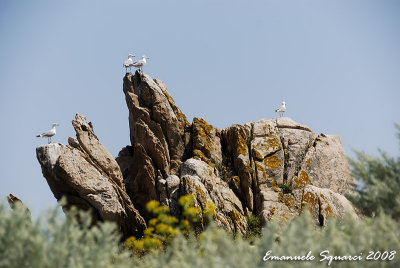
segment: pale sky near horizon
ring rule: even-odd
[[[400,1],[338,0],[268,1],[24,1],[1,0],[0,6],[0,116],[2,148],[0,154],[0,199],[11,193],[19,197],[37,214],[56,202],[43,176],[34,149],[47,141],[34,137],[50,128],[53,122],[61,123],[54,141],[66,144],[68,136],[75,136],[71,122],[76,113],[84,114],[93,124],[96,135],[115,157],[129,142],[128,111],[122,89],[122,81],[125,71],[121,66],[129,53],[135,53],[139,57],[144,54],[150,57],[144,71],[154,78],[162,79],[178,105],[190,121],[195,117],[201,117],[216,127],[223,128],[235,124],[276,117],[274,110],[285,100],[287,104],[287,116],[300,123],[309,126],[314,132],[340,135],[347,154],[353,156],[352,147],[376,155],[378,147],[397,157],[400,153],[393,122],[400,122]]]

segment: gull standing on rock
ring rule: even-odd
[[[141,60],[137,61],[132,64],[132,66],[138,68],[142,71],[142,67],[144,67],[145,66],[147,62],[146,59],[149,59],[149,57],[147,57],[144,55],[143,55]]]
[[[127,68],[129,68],[131,69],[132,65],[133,67],[133,62],[132,58],[136,56],[132,54],[129,54],[128,57],[128,59],[124,62],[123,67],[125,67],[126,68],[126,72],[127,72]]]
[[[48,140],[49,145],[51,143],[51,139],[56,133],[56,126],[59,126],[59,124],[55,123],[52,124],[52,129],[48,131],[36,136],[37,137],[47,138]]]
[[[280,115],[280,118],[283,114],[284,112],[285,114],[286,109],[286,105],[284,101],[283,101],[281,106],[277,109],[274,111]]]

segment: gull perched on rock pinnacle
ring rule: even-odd
[[[138,68],[142,71],[142,67],[144,67],[145,66],[147,62],[146,59],[149,59],[149,57],[147,57],[144,55],[143,55],[141,60],[139,60],[133,63],[132,66]]]
[[[129,68],[131,69],[132,65],[133,67],[133,62],[132,58],[136,56],[132,54],[130,54],[129,53],[128,58],[125,62],[124,60],[123,68],[124,67],[126,68],[126,72],[127,72],[127,68]]]
[[[52,129],[48,131],[36,136],[37,137],[47,138],[48,140],[49,145],[51,143],[51,139],[56,133],[56,126],[59,126],[59,124],[55,123],[52,124]]]
[[[284,112],[285,114],[286,109],[286,105],[284,101],[283,101],[281,106],[277,109],[274,111],[280,115],[280,118],[283,114]]]

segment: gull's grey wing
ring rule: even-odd
[[[56,134],[55,133],[51,131],[48,131],[43,133],[39,136],[46,137],[52,137]]]

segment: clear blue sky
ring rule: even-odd
[[[274,111],[284,99],[287,104],[287,116],[312,128],[315,132],[340,135],[346,152],[352,156],[351,147],[376,155],[379,147],[395,156],[400,155],[393,122],[400,122],[400,1],[343,0],[339,1],[158,1],[22,1],[0,0],[0,139],[2,144],[0,152],[0,198],[12,192],[25,201],[36,214],[55,202],[36,159],[35,147],[47,142],[34,136],[48,130],[53,122],[60,123],[55,141],[66,144],[68,136],[74,136],[71,121],[76,113],[85,114],[93,123],[96,134],[114,156],[129,142],[128,113],[122,89],[122,79],[125,73],[121,65],[129,53],[150,56],[145,72],[155,78],[162,78],[178,105],[191,121],[193,117],[202,117],[215,126],[222,128],[235,123],[242,123],[275,117]]]

